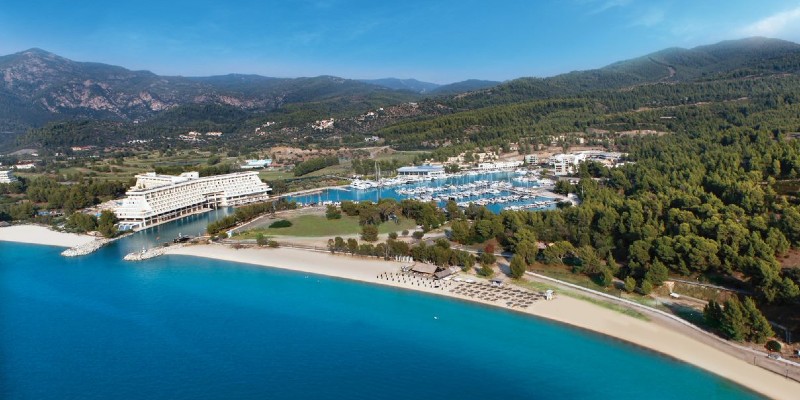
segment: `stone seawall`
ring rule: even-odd
[[[75,257],[89,254],[99,249],[108,243],[109,243],[115,239],[96,239],[96,240],[63,251],[60,255],[67,257]]]
[[[160,256],[166,253],[168,250],[173,249],[184,247],[185,244],[173,244],[173,245],[157,247],[149,249],[144,251],[134,252],[127,254],[123,259],[127,261],[141,261],[149,259]]]

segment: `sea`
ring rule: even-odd
[[[510,311],[415,292],[302,273],[185,256],[166,256],[135,263],[120,260],[124,254],[171,239],[180,233],[192,235],[201,231],[207,222],[230,211],[221,209],[213,213],[190,217],[128,236],[90,255],[77,258],[62,258],[58,247],[0,242],[0,399],[426,399],[682,399],[754,399],[760,397],[731,382],[694,367],[611,338]]]

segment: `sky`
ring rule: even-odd
[[[106,1],[9,0],[0,7],[0,54],[9,54],[37,47],[77,61],[101,62],[164,75],[201,76],[241,73],[280,77],[331,75],[354,79],[411,78],[443,84],[468,79],[506,80],[526,76],[546,77],[565,72],[595,68],[670,47],[689,47],[751,36],[765,36],[800,42],[800,1],[772,0],[412,0],[397,1],[363,0],[172,0]]]

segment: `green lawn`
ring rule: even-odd
[[[361,227],[358,222],[358,217],[343,216],[340,220],[328,220],[324,216],[314,215],[303,215],[288,219],[294,224],[290,227],[282,228],[264,228],[251,230],[238,235],[237,238],[242,239],[253,239],[260,233],[266,236],[286,236],[309,237],[330,237],[357,234],[361,232]],[[379,226],[379,233],[400,232],[405,229],[409,230],[413,230],[416,225],[414,221],[402,217],[399,225],[389,221]]]

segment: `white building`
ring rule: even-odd
[[[539,156],[535,154],[528,154],[530,155],[525,155],[524,159],[526,164],[531,165],[539,164]]]
[[[21,170],[28,170],[33,169],[35,168],[35,164],[31,162],[29,163],[21,163],[14,165],[14,169]]]
[[[416,176],[431,177],[444,176],[445,174],[444,167],[439,165],[423,165],[421,166],[416,166],[402,167],[397,169],[398,176]]]
[[[502,162],[498,161],[496,162],[487,162],[478,164],[478,169],[483,170],[489,171],[498,170],[504,170],[513,169],[523,165],[523,161],[506,161]]]
[[[11,170],[0,170],[0,183],[11,183],[16,181],[17,179],[13,174]]]
[[[120,221],[119,225],[123,229],[141,228],[171,220],[195,212],[222,206],[234,206],[267,200],[271,189],[259,179],[257,172],[241,172],[200,178],[197,172],[184,173],[178,176],[161,175],[152,172],[136,176],[137,184],[128,191],[120,206],[114,210]]]
[[[239,166],[242,169],[259,169],[271,166],[272,160],[270,159],[260,159],[258,160],[246,160],[244,165]]]
[[[558,176],[569,175],[574,173],[578,170],[578,166],[587,159],[586,153],[571,153],[569,154],[555,154],[549,158],[548,163],[553,170],[554,175]]]

